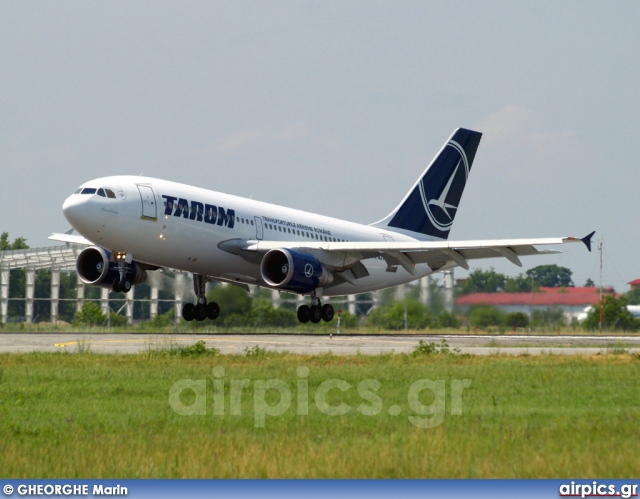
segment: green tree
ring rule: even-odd
[[[250,313],[247,318],[252,326],[261,327],[292,327],[298,324],[296,313],[289,309],[283,307],[275,308],[270,300],[266,300],[261,298],[254,301]]]
[[[640,287],[635,287],[623,295],[626,300],[628,305],[640,305]]]
[[[436,326],[443,329],[450,328],[458,328],[460,325],[460,321],[454,313],[446,311],[447,310],[443,310],[436,316]]]
[[[505,275],[498,273],[497,274],[492,266],[488,271],[477,269],[471,272],[465,282],[462,288],[462,294],[467,294],[483,292],[491,293],[503,290],[505,286]]]
[[[489,306],[478,306],[471,309],[469,313],[469,324],[473,327],[484,328],[492,326],[504,326],[505,314],[495,307]]]
[[[603,298],[602,307],[603,327],[607,329],[620,329],[626,331],[637,330],[640,326],[640,321],[633,316],[627,309],[627,300],[622,296],[618,298],[613,295],[608,295]],[[594,330],[599,328],[600,316],[600,306],[595,306],[590,311],[587,317],[583,323],[584,327],[589,330]]]
[[[16,317],[23,318],[25,315],[25,305],[24,301],[26,286],[26,275],[24,269],[12,269],[10,272],[10,282],[9,297],[10,299],[7,313],[9,317]],[[3,232],[0,236],[0,251],[9,251],[25,249],[29,249],[25,238],[19,237],[10,242],[8,232]]]
[[[213,301],[219,304],[221,315],[216,321],[219,325],[224,325],[228,317],[235,315],[243,317],[250,313],[253,300],[247,291],[235,285],[216,285],[212,290],[207,293],[207,302]],[[234,322],[238,322],[236,318]]]
[[[97,325],[106,325],[110,323],[110,327],[125,327],[129,324],[127,316],[117,314],[111,310],[109,320],[110,321],[106,322],[106,314],[103,323]]]
[[[550,307],[542,310],[538,309],[534,310],[531,315],[531,325],[535,327],[539,327],[556,328],[565,325],[564,313],[562,309],[557,307]]]
[[[595,287],[595,283],[594,282],[591,278],[587,278],[587,279],[584,286],[587,287]]]
[[[393,302],[390,304],[373,310],[369,315],[367,321],[372,326],[392,330],[398,330],[405,329],[405,324],[407,329],[424,329],[430,327],[432,323],[431,312],[427,306],[415,300],[406,300]]]
[[[346,329],[354,329],[358,327],[359,321],[357,316],[352,314],[347,310],[343,310],[340,315],[340,322],[341,328]],[[324,324],[329,327],[336,327],[336,322],[338,318],[337,315],[333,321]]]
[[[522,273],[515,277],[506,277],[504,291],[514,293],[519,292],[530,292],[532,289],[532,280],[526,275]]]
[[[10,274],[9,299],[8,312],[9,317],[24,319],[25,313],[26,274],[25,269],[11,269]]]
[[[571,277],[573,272],[570,269],[553,264],[551,265],[541,265],[528,270],[526,272],[527,277],[535,282],[535,286],[550,287],[574,287],[574,284]]]
[[[91,326],[100,326],[106,321],[106,315],[101,310],[98,304],[94,302],[85,302],[81,310],[76,313],[73,322],[74,325]]]
[[[158,314],[152,319],[148,321],[148,324],[153,327],[159,328],[163,328],[174,324],[175,317],[175,313],[174,308],[162,314]]]
[[[521,312],[513,312],[507,314],[505,318],[505,325],[515,330],[517,328],[524,328],[529,326],[529,317],[525,314]]]
[[[0,236],[0,251],[14,250],[25,249],[29,249],[29,247],[26,243],[26,239],[21,237],[14,239],[13,244],[9,242],[9,232],[3,232]]]

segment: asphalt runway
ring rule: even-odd
[[[178,334],[174,335],[82,333],[0,333],[0,352],[29,352],[42,351],[50,352],[61,351],[76,352],[89,350],[96,353],[111,353],[136,354],[151,349],[163,348],[171,344],[190,345],[203,339],[208,347],[215,347],[225,354],[241,354],[248,348],[258,346],[267,350],[300,354],[321,354],[331,352],[337,355],[361,354],[410,353],[420,340],[438,343],[444,338],[451,348],[457,348],[463,353],[479,355],[501,354],[522,355],[556,354],[561,355],[581,354],[586,355],[602,354],[623,348],[630,353],[640,353],[640,336],[582,336],[502,335],[498,336],[476,335],[328,335],[238,334]]]

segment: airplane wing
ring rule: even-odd
[[[220,249],[242,256],[248,260],[255,261],[257,254],[261,255],[272,249],[294,249],[311,254],[327,267],[338,272],[352,271],[356,279],[362,271],[361,260],[379,257],[384,258],[388,265],[399,265],[415,276],[415,264],[426,263],[435,271],[440,269],[458,266],[469,269],[468,260],[502,257],[521,267],[520,257],[534,255],[559,253],[555,250],[538,249],[537,246],[557,245],[566,243],[581,242],[591,251],[591,239],[595,231],[582,238],[570,237],[519,239],[464,241],[369,242],[273,241],[232,239],[219,244]],[[349,273],[342,276],[351,281]]]
[[[78,234],[74,234],[74,229],[70,229],[64,233],[54,233],[47,239],[51,240],[74,244],[85,245],[90,246],[94,244],[82,236]]]

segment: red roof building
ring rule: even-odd
[[[587,307],[599,303],[599,288],[593,287],[572,287],[562,288],[540,287],[533,292],[521,293],[509,293],[505,292],[491,293],[476,293],[458,297],[455,302],[457,306],[465,309],[480,305],[487,305],[499,308],[506,312],[518,312],[529,313],[536,309],[559,308],[564,309],[565,317],[569,320],[575,317]],[[606,288],[604,293],[614,293],[613,288]]]
[[[633,289],[637,287],[640,287],[640,279],[636,279],[628,283],[630,285],[631,289]]]

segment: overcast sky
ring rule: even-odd
[[[31,246],[49,245],[48,235],[70,228],[61,211],[62,201],[82,183],[98,176],[142,173],[363,223],[375,222],[391,212],[456,126],[480,130],[484,135],[449,239],[582,236],[595,229],[604,240],[604,283],[626,292],[628,281],[640,277],[639,171],[640,143],[640,3],[580,1],[495,2],[415,1],[180,1],[38,2],[0,1],[0,231],[25,237]],[[577,286],[599,278],[599,256],[578,245],[567,245],[562,255],[523,259],[524,269],[554,263],[572,268]],[[515,275],[522,270],[498,259],[471,265]]]

